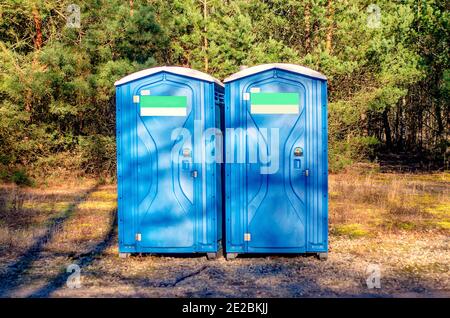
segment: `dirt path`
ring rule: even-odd
[[[100,185],[88,184],[81,190],[75,187],[61,192],[57,189],[49,189],[43,198],[41,189],[38,196],[24,192],[23,214],[34,215],[37,219],[27,219],[23,228],[18,228],[12,232],[6,227],[0,227],[1,252],[0,257],[0,297],[356,297],[450,297],[450,239],[446,232],[431,230],[409,230],[376,232],[370,235],[338,234],[330,233],[330,252],[328,261],[320,261],[314,257],[298,256],[272,256],[240,257],[232,261],[226,261],[223,257],[209,262],[204,255],[175,257],[143,255],[120,260],[117,250],[116,203],[116,190],[114,185]],[[375,265],[380,269],[380,288],[369,289],[366,280],[371,274],[368,268]],[[73,272],[66,272],[70,265],[80,267],[81,286],[70,288],[66,285]],[[332,216],[341,210],[331,210],[331,229],[339,225],[340,219]],[[47,219],[42,219],[43,202],[50,200],[52,208],[46,212]],[[334,200],[333,204],[339,203],[340,187],[332,186]],[[17,215],[10,221],[2,211],[4,224],[17,224]],[[391,187],[381,188],[374,185],[374,191],[390,191]],[[33,237],[24,235],[24,242],[18,242],[23,233],[36,233]],[[442,219],[442,207],[438,205],[438,220]],[[67,203],[61,211],[52,207],[59,207],[63,201]],[[442,195],[437,193],[438,203],[442,205]],[[344,211],[352,214],[352,218],[359,217],[354,211]],[[35,215],[33,209],[41,209]],[[365,225],[360,217],[357,221]],[[432,201],[429,206],[437,205]]]
[[[59,289],[52,295],[58,297],[74,296],[139,297],[350,297],[401,297],[406,295],[419,297],[450,296],[448,276],[444,277],[445,272],[439,277],[422,273],[404,273],[397,271],[391,262],[379,264],[381,268],[381,289],[369,289],[366,284],[367,274],[367,265],[372,263],[363,256],[357,256],[336,252],[331,253],[328,261],[324,262],[312,257],[299,256],[287,257],[274,256],[266,257],[245,257],[230,261],[222,259],[208,261],[203,257],[186,257],[138,256],[127,259],[118,259],[113,246],[107,253],[83,270],[82,288],[78,289]]]
[[[82,254],[63,263],[53,262],[51,255],[41,255],[48,260],[45,272],[38,269],[28,273],[21,286],[10,292],[10,296],[27,297],[450,297],[448,275],[437,278],[432,275],[398,272],[392,262],[381,264],[381,289],[368,289],[366,282],[368,276],[366,272],[367,266],[371,262],[364,256],[347,255],[347,253],[331,252],[328,261],[324,262],[312,257],[299,256],[287,257],[276,256],[260,257],[246,257],[227,262],[224,258],[208,262],[204,256],[191,257],[137,256],[126,259],[119,259],[117,253],[116,239],[113,234],[100,243],[97,249],[86,255]],[[65,285],[69,274],[63,271],[69,262],[77,264],[81,267],[81,287],[72,290]],[[334,242],[336,247],[346,242]],[[431,248],[443,248],[437,244]]]

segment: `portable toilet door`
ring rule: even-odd
[[[155,67],[131,74],[116,82],[116,118],[119,236],[119,252],[121,257],[125,257],[132,253],[207,253],[208,257],[214,257],[219,250],[222,233],[221,194],[221,172],[220,161],[214,159],[216,146],[220,139],[214,128],[220,128],[220,118],[223,107],[223,84],[209,75],[192,69],[180,67]]]
[[[226,231],[225,236],[227,258],[233,258],[240,253],[316,253],[322,259],[327,257],[328,244],[327,157],[327,84],[326,77],[320,73],[299,65],[275,63],[256,66],[242,70],[225,79],[225,189]]]

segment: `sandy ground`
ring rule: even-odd
[[[170,257],[160,256],[136,256],[126,259],[118,259],[115,243],[105,250],[97,253],[72,257],[43,253],[33,261],[32,268],[23,269],[16,284],[0,291],[5,297],[250,297],[435,297],[450,297],[448,268],[444,264],[449,261],[448,253],[433,262],[431,266],[442,266],[439,276],[434,273],[420,273],[405,269],[412,260],[390,254],[383,256],[375,250],[369,259],[365,256],[333,251],[347,242],[335,241],[327,261],[320,261],[314,257],[300,256],[285,257],[281,256],[245,257],[226,262],[225,258],[209,261],[203,256],[194,257],[190,256]],[[70,264],[80,264],[81,287],[72,289],[67,286],[69,275],[64,270]],[[369,264],[376,264],[381,268],[380,288],[369,289],[366,281],[370,274],[366,272]],[[403,248],[410,244],[417,246],[424,244],[429,248],[439,250],[449,247],[443,246],[445,239],[441,242],[429,247],[429,242],[402,242]],[[397,245],[401,237],[389,237],[389,243]],[[352,244],[363,244],[366,242],[357,240]],[[409,250],[414,250],[414,246],[407,246]],[[410,258],[415,258],[418,254],[412,254]],[[425,267],[430,265],[427,261]]]
[[[124,259],[118,258],[115,198],[115,185],[97,185],[93,182],[83,181],[82,186],[48,188],[42,197],[42,188],[27,191],[21,210],[26,210],[27,199],[33,202],[28,214],[35,208],[47,211],[47,218],[30,228],[30,219],[27,229],[12,226],[6,227],[10,221],[2,214],[0,266],[0,297],[450,297],[450,237],[448,232],[434,229],[384,231],[371,235],[337,235],[331,219],[330,249],[328,261],[321,261],[313,256],[296,255],[290,256],[251,255],[227,261],[223,257],[208,261],[204,255],[183,255],[176,257],[158,255],[137,255]],[[80,267],[80,285],[67,268],[71,263]],[[379,274],[380,288],[368,288],[367,279]],[[42,204],[47,202],[56,198],[51,209]],[[12,192],[11,188],[2,187],[3,196]],[[60,207],[55,202],[68,202]],[[3,208],[9,206],[4,199]]]

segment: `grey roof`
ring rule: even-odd
[[[229,82],[258,73],[275,68],[292,72],[324,80],[327,80],[326,76],[318,72],[306,67],[298,65],[293,64],[281,63],[272,63],[268,64],[263,64],[247,68],[240,71],[224,79],[224,83]]]
[[[114,83],[115,86],[121,85],[153,74],[161,72],[166,72],[202,80],[216,83],[221,86],[224,84],[217,79],[207,74],[200,71],[188,68],[183,67],[169,66],[163,66],[161,67],[157,67],[151,68],[136,72],[126,76],[119,80]]]

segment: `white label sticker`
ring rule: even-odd
[[[187,114],[187,108],[185,107],[181,108],[175,107],[150,107],[146,108],[141,108],[140,115],[143,116],[186,116]]]

